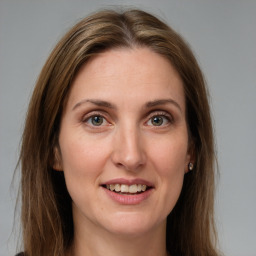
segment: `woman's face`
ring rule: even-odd
[[[158,229],[164,230],[167,216],[171,212],[177,201],[182,187],[184,174],[187,170],[187,166],[190,160],[188,149],[188,134],[185,113],[185,99],[182,81],[178,74],[172,66],[166,59],[146,48],[120,49],[110,50],[97,56],[81,68],[74,81],[72,87],[62,119],[59,140],[60,154],[54,165],[55,169],[64,171],[67,188],[73,201],[72,205],[75,230],[82,227],[122,235],[138,235]]]

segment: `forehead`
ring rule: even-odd
[[[100,54],[88,61],[78,72],[73,82],[68,103],[73,104],[78,100],[84,97],[103,98],[115,100],[129,100],[133,102],[137,100],[155,100],[158,98],[164,98],[169,97],[174,98],[179,101],[184,108],[185,101],[182,81],[178,73],[167,59],[147,48],[135,48],[133,49],[123,48],[121,49],[113,49]]]

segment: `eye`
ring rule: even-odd
[[[95,126],[99,126],[103,124],[104,120],[105,119],[101,116],[94,116],[89,119],[91,119],[91,123]]]
[[[169,115],[161,113],[162,114],[156,114],[151,117],[150,118],[147,122],[146,124],[150,126],[156,126],[154,127],[161,126],[165,126],[169,124],[170,122],[171,124],[171,117]]]
[[[102,126],[107,124],[107,122],[105,118],[103,116],[99,115],[94,115],[89,117],[82,122],[84,122],[91,126]]]
[[[156,117],[152,117],[150,121],[151,121],[151,123],[155,126],[161,126],[164,122],[164,118],[161,116],[154,116]]]

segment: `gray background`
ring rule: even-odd
[[[67,30],[81,18],[91,12],[104,7],[110,7],[116,4],[142,8],[163,18],[189,42],[197,57],[205,74],[212,96],[211,102],[215,125],[220,172],[216,201],[216,210],[221,249],[228,256],[249,256],[256,255],[256,167],[256,76],[256,1],[243,0],[239,1],[225,0],[221,1],[191,0],[184,1],[160,0],[154,1],[138,0],[110,1],[96,0],[92,1],[78,0],[30,0],[0,0],[0,175],[0,256],[14,255],[17,236],[18,220],[12,236],[13,218],[16,194],[18,185],[17,180],[11,188],[12,177],[18,156],[20,139],[27,106],[34,85],[41,68],[54,45]]]

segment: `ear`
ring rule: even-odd
[[[52,168],[57,171],[63,171],[61,156],[59,147],[55,146],[54,148],[53,157],[53,161]]]
[[[195,146],[194,142],[191,141],[188,149],[186,161],[185,166],[185,173],[187,173],[191,171],[193,171],[189,169],[189,165],[191,162],[194,167],[195,165],[196,159],[196,155]]]

